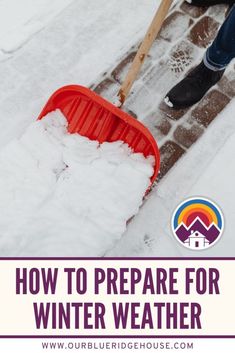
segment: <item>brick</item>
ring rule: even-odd
[[[186,14],[178,11],[174,11],[171,15],[167,17],[163,24],[162,28],[159,34],[160,37],[170,42],[174,42],[176,40],[183,37],[185,33],[188,29],[193,24],[193,20]]]
[[[156,140],[158,142],[162,140],[165,136],[167,136],[171,129],[172,125],[170,121],[165,117],[163,115],[158,109],[156,112],[157,113],[153,113],[148,116],[142,121],[145,126],[149,129]]]
[[[132,52],[128,54],[112,72],[111,75],[113,78],[119,82],[122,82],[123,79],[125,74],[127,73],[128,69],[134,58],[136,54],[136,51],[132,51]]]
[[[145,117],[146,117],[147,113],[148,112],[157,109],[158,102],[156,100],[157,95],[155,91],[150,89],[150,87],[146,88],[146,86],[140,81],[142,80],[138,80],[134,85],[132,90],[125,103],[123,107],[124,110],[131,110],[134,114],[138,115],[138,117],[142,122]]]
[[[169,61],[170,69],[176,73],[186,73],[188,69],[198,58],[201,54],[199,49],[188,41],[186,40],[185,40],[174,46],[170,53],[170,59]]]
[[[167,141],[160,149],[161,161],[160,174],[159,172],[158,180],[162,179],[165,175],[174,165],[178,160],[185,152],[185,150],[176,143],[172,141]]]
[[[235,95],[235,73],[232,71],[225,75],[224,75],[220,81],[219,80],[218,85],[220,89],[222,92],[230,97],[234,97]]]
[[[150,50],[150,54],[149,52],[151,58],[149,58],[153,60],[157,60],[159,59],[169,51],[169,42],[165,40],[162,38],[156,38]]]
[[[206,95],[198,105],[192,112],[192,117],[200,124],[201,124],[206,127],[212,122],[215,118],[225,107],[229,102],[230,100],[227,96],[217,90],[212,90]]]
[[[106,78],[98,84],[94,89],[94,90],[97,94],[101,94],[103,91],[107,90],[110,86],[114,84],[114,81],[109,78]]]
[[[145,59],[144,63],[141,69],[139,76],[143,77],[144,75],[152,65],[152,62],[159,59],[165,54],[169,47],[169,43],[166,41],[162,39],[161,40],[157,39],[156,39],[153,44],[149,54],[148,55]],[[135,57],[137,51],[133,50],[126,56],[124,58],[115,68],[111,73],[112,78],[121,84],[124,80],[131,65]]]
[[[219,27],[219,23],[210,17],[208,16],[204,16],[201,20],[197,22],[191,30],[190,33],[188,37],[191,42],[201,48],[206,48],[211,42],[215,37],[217,33]]]
[[[181,77],[183,78],[183,72],[178,72],[171,70],[170,62],[170,58],[164,58],[158,62],[144,75],[143,80],[144,84],[158,95],[162,96],[166,94],[169,90],[174,85],[178,82]]]
[[[208,8],[207,7],[203,7],[193,6],[184,1],[181,6],[180,9],[189,15],[194,18],[197,18],[201,16],[206,12]]]
[[[95,92],[108,100],[112,101],[116,99],[115,98],[119,90],[120,86],[117,82],[109,78],[106,78],[102,81],[93,89]]]
[[[171,119],[176,121],[183,117],[187,111],[187,109],[173,109],[169,107],[163,102],[161,102],[159,106],[160,111],[167,117]]]
[[[220,4],[220,5],[209,7],[207,14],[217,21],[221,23],[223,22],[225,18],[228,13],[229,9],[229,7],[228,5]]]
[[[187,128],[182,125],[178,126],[174,132],[174,137],[176,141],[177,142],[186,148],[188,148],[194,143],[195,143],[202,134],[204,130],[203,128],[196,124],[195,124],[189,128]]]
[[[165,118],[161,118],[160,121],[156,122],[154,126],[157,129],[164,135],[167,135],[169,132],[171,128],[171,123]]]

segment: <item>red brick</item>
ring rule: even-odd
[[[164,118],[161,118],[159,121],[154,124],[154,127],[158,130],[159,130],[162,135],[167,135],[169,132],[171,128],[171,124],[168,119]]]
[[[165,40],[162,38],[158,38],[154,41],[149,53],[150,55],[150,60],[157,60],[161,58],[169,49],[169,42]],[[146,60],[148,60],[147,58]]]
[[[203,7],[193,6],[184,1],[181,6],[180,9],[189,15],[194,18],[197,18],[201,16],[206,12],[208,8],[207,7]]]
[[[115,83],[114,82],[114,81],[109,78],[106,78],[98,84],[94,89],[94,90],[97,94],[101,94],[102,93],[106,90]]]
[[[170,120],[169,122],[169,119],[165,117],[163,113],[157,109],[154,113],[149,114],[142,122],[151,132],[153,136],[158,143],[166,136],[167,136],[170,131],[172,127],[172,124]]]
[[[161,161],[160,174],[159,172],[158,180],[160,180],[173,166],[183,154],[184,154],[185,150],[173,141],[167,141],[160,149]]]
[[[119,90],[120,86],[117,82],[109,78],[107,78],[102,81],[93,89],[95,92],[108,100],[112,101],[116,99],[115,98]]]
[[[146,112],[148,112],[157,109],[158,102],[155,103],[154,99],[156,99],[156,93],[150,89],[149,88],[147,89],[145,85],[143,85],[141,81],[137,81],[135,85],[133,87],[123,107],[125,111],[131,110],[134,114],[138,114],[138,118],[142,121],[146,116]]]
[[[163,59],[158,62],[144,75],[143,80],[144,84],[147,86],[148,90],[152,90],[154,92],[158,95],[164,96],[172,87],[174,85],[182,78],[184,77],[184,72],[177,72],[171,69],[171,64],[170,59],[169,57]]]
[[[224,75],[220,81],[219,80],[218,85],[220,89],[222,92],[223,93],[231,97],[234,97],[235,95],[235,74],[233,70],[232,72],[230,72],[226,75]]]
[[[162,28],[159,34],[160,37],[172,43],[176,40],[178,40],[183,37],[185,33],[188,29],[193,24],[193,20],[186,14],[178,11],[174,11],[171,15],[167,17],[163,24]]]
[[[213,6],[209,7],[207,14],[209,16],[210,16],[220,23],[222,23],[227,15],[229,11],[230,6],[223,4],[225,5],[220,4],[222,5]]]
[[[184,116],[187,111],[186,109],[173,109],[169,107],[163,102],[161,102],[159,106],[160,111],[167,117],[173,120],[178,120],[182,117]]]
[[[199,49],[186,40],[184,40],[178,44],[171,50],[169,63],[171,70],[177,73],[186,73],[191,64],[196,61],[199,56],[200,54],[201,56]]]
[[[134,52],[129,53],[112,72],[111,74],[114,79],[121,83],[121,82],[123,78],[123,72],[126,73],[136,54],[136,51],[132,51]]]
[[[198,123],[201,124],[206,127],[212,122],[215,118],[225,107],[229,102],[230,100],[227,96],[217,90],[212,90],[206,95],[198,105],[192,112],[192,117],[195,118]]]
[[[201,20],[197,22],[191,30],[189,35],[188,37],[191,42],[201,48],[206,48],[215,37],[217,33],[219,27],[219,23],[215,21],[215,20],[208,16],[204,16]]]
[[[179,125],[174,132],[174,136],[175,140],[183,146],[187,148],[189,148],[192,144],[196,142],[197,140],[202,134],[204,130],[203,128],[202,128],[198,125],[194,125],[189,128],[187,128],[182,125]]]

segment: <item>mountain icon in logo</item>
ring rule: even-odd
[[[186,247],[195,250],[201,250],[209,247],[215,243],[220,237],[222,233],[223,227],[223,216],[217,205],[206,199],[196,199],[190,199],[179,205],[174,214],[172,220],[172,228],[173,232],[177,239],[179,241]]]
[[[191,234],[195,232],[199,232],[206,237],[206,238],[210,243],[214,241],[219,235],[220,231],[217,226],[213,223],[208,228],[199,217],[196,217],[195,221],[188,227],[185,226],[184,223],[181,223],[176,231],[175,231],[180,240],[184,242]]]

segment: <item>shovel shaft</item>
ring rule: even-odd
[[[173,0],[162,0],[162,1],[149,27],[142,43],[139,48],[125,79],[119,91],[118,96],[120,104],[122,106],[127,98],[132,86],[138,75],[146,57],[147,56],[152,45],[154,41],[162,26],[164,20],[168,12]]]

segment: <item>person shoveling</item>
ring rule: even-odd
[[[200,101],[209,89],[221,79],[226,69],[226,68],[235,56],[235,5],[234,5],[228,15],[218,32],[216,37],[212,44],[206,51],[200,64],[187,74],[186,77],[173,87],[166,95],[164,100],[167,105],[172,108],[179,109],[187,108]],[[209,6],[219,4],[225,4],[233,5],[235,0],[220,1],[218,0],[186,0],[187,3],[197,6]]]

